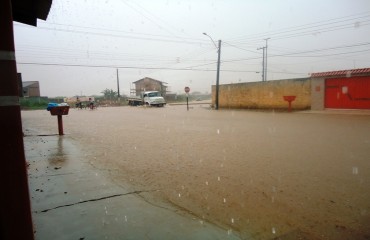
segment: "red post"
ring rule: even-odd
[[[0,91],[0,126],[1,130],[0,139],[0,152],[1,156],[0,165],[0,187],[1,191],[0,204],[0,239],[19,239],[34,240],[31,214],[30,201],[24,147],[18,91],[17,72],[16,68],[15,53],[13,31],[13,23],[11,5],[11,0],[2,0],[0,4],[0,82],[1,86]]]
[[[57,115],[58,119],[58,127],[59,135],[64,135],[63,130],[63,126],[62,115]]]
[[[296,98],[296,96],[283,96],[283,99],[288,102],[288,112],[291,112],[291,106],[292,100],[293,102]]]
[[[289,101],[289,104],[288,111],[291,112],[291,102],[293,101]]]

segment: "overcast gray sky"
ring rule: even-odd
[[[211,40],[203,32],[209,34],[215,42],[222,39],[220,84],[229,83],[261,81],[262,61],[262,50],[256,50],[267,43],[264,39],[268,38],[268,80],[307,77],[310,73],[315,72],[370,67],[370,0],[185,0],[69,0],[54,0],[47,21],[39,21],[37,28],[14,22],[17,64],[18,72],[22,73],[23,81],[40,81],[41,95],[52,97],[56,96],[99,95],[105,88],[117,90],[116,77],[118,68],[121,94],[129,95],[131,83],[144,77],[150,77],[167,83],[173,93],[182,93],[185,86],[189,86],[192,91],[211,92],[211,85],[215,84],[216,74],[217,50]]]

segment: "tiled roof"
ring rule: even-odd
[[[312,72],[311,77],[325,77],[342,76],[350,76],[354,75],[363,74],[369,73],[370,75],[370,68],[363,68],[359,69],[355,69],[345,70],[336,71],[324,72],[313,73]]]

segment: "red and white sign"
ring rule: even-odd
[[[190,88],[189,87],[185,87],[185,89],[184,89],[186,93],[189,93],[190,92]]]

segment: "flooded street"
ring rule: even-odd
[[[186,111],[186,106],[167,106],[163,108],[130,107],[102,108],[95,110],[82,110],[70,109],[69,115],[63,117],[65,137],[70,138],[79,143],[83,156],[93,167],[106,171],[112,181],[128,185],[132,190],[141,189],[152,191],[150,202],[165,202],[207,221],[239,233],[244,238],[251,237],[257,239],[370,239],[370,207],[370,115],[342,114],[323,114],[302,112],[288,113],[224,110],[214,111],[205,105],[191,105],[191,110]],[[58,134],[57,118],[45,110],[35,111],[22,111],[23,128],[38,135]],[[58,151],[54,150],[54,158],[49,159],[51,165],[58,165],[69,160],[59,158]]]

